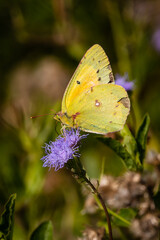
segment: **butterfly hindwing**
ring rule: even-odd
[[[130,108],[130,102],[127,93],[123,87],[116,85],[108,84],[104,84],[93,87],[92,91],[86,93],[82,92],[76,99],[68,110],[67,115],[70,116],[77,115],[74,122],[70,118],[70,123],[73,127],[77,125],[83,130],[89,132],[104,134],[117,131],[123,128]]]

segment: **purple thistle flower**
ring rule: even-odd
[[[160,52],[160,28],[158,28],[154,33],[152,37],[152,44],[156,51],[157,49],[157,52]]]
[[[79,141],[87,136],[87,135],[80,135],[79,129],[65,129],[62,134],[63,135],[58,136],[54,142],[50,141],[49,144],[45,144],[45,150],[46,156],[45,156],[40,159],[44,162],[43,167],[50,167],[48,168],[54,167],[56,171],[64,167],[65,163],[66,163],[75,156],[81,156],[77,153],[79,149],[79,146],[77,145]]]
[[[125,72],[124,76],[120,76],[119,74],[116,74],[115,84],[122,86],[124,88],[125,88],[126,91],[130,91],[133,90],[134,86],[134,82],[132,81],[129,82],[128,79],[128,74],[126,73]]]

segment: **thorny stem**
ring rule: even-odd
[[[91,188],[95,194],[96,194],[100,201],[104,210],[106,217],[108,225],[109,235],[109,239],[112,240],[113,240],[112,233],[112,229],[110,219],[109,214],[103,199],[101,195],[98,191],[86,176],[83,177],[85,181]]]

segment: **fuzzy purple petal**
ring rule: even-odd
[[[58,137],[57,138],[54,142],[50,141],[49,144],[45,144],[45,156],[40,159],[44,162],[43,167],[50,167],[48,168],[54,167],[56,171],[64,167],[65,163],[70,159],[73,159],[74,156],[79,156],[78,152],[79,148],[78,144],[81,139],[86,137],[88,135],[80,135],[79,129],[68,129],[63,131],[63,134]]]
[[[125,72],[124,76],[120,76],[119,74],[116,75],[115,84],[122,86],[124,88],[125,88],[126,91],[130,91],[133,90],[134,86],[134,82],[132,81],[128,81],[128,74],[126,73]]]
[[[157,49],[157,52],[160,52],[160,28],[158,28],[154,33],[152,39],[152,44],[154,47],[156,51]]]

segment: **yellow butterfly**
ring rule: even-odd
[[[73,128],[79,128],[84,131],[94,133],[100,134],[104,134],[121,130],[124,125],[130,109],[130,101],[128,97],[127,93],[123,87],[115,85],[112,71],[109,60],[107,56],[104,51],[100,45],[96,44],[91,47],[86,53],[83,57],[78,66],[65,91],[62,102],[62,108],[61,112],[57,113],[55,119],[60,119],[63,124]]]

